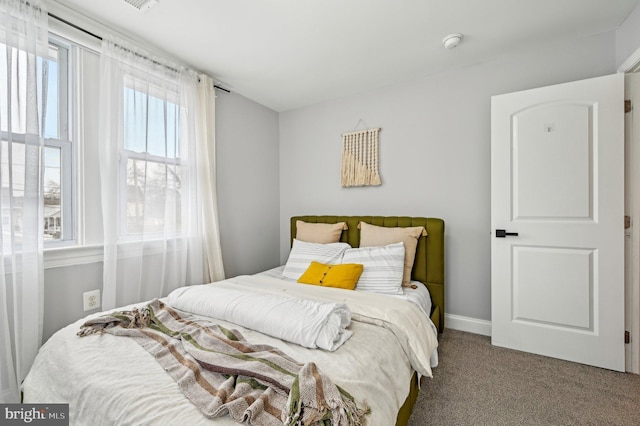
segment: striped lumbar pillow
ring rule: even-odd
[[[351,247],[346,243],[337,243],[323,244],[306,242],[294,239],[291,251],[282,274],[286,278],[297,280],[307,269],[313,260],[314,261],[325,264],[338,264],[342,263],[342,257],[345,251]]]
[[[364,265],[363,271],[357,283],[356,290],[374,292],[388,294],[403,294],[402,287],[402,282],[404,267],[405,248],[403,242],[391,244],[385,246],[373,247],[350,248],[346,250],[342,259],[342,263],[355,263]]]

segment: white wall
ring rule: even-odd
[[[280,113],[280,259],[285,262],[289,247],[289,216],[302,214],[377,215],[400,215],[442,217],[446,223],[446,313],[483,320],[490,320],[490,102],[493,95],[608,74],[615,72],[615,38],[612,32],[593,37],[541,46],[507,55],[492,61],[449,73],[437,75],[339,100]],[[340,188],[341,132],[352,131],[361,118],[370,127],[380,127],[380,168],[383,185],[379,187]],[[463,55],[464,44],[458,52]]]

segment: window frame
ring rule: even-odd
[[[160,89],[161,85],[143,83],[138,86],[136,76],[131,74],[125,74],[122,84],[122,90],[129,90],[142,93],[149,97],[153,97],[176,106],[176,110],[178,122],[177,132],[173,156],[167,151],[165,156],[150,153],[146,151],[141,152],[124,147],[126,142],[123,135],[122,141],[119,147],[119,170],[120,176],[119,201],[120,205],[119,209],[120,221],[118,240],[122,242],[149,241],[159,241],[182,236],[182,229],[170,231],[161,231],[136,233],[131,231],[128,226],[129,221],[128,208],[128,163],[130,159],[167,166],[181,167],[179,122],[180,118],[180,106],[178,94],[165,90]],[[147,90],[141,90],[139,86],[145,86]],[[159,80],[163,77],[155,77]],[[123,103],[125,96],[123,94]],[[147,109],[147,117],[149,112]]]
[[[64,247],[77,244],[78,222],[76,201],[77,197],[77,150],[74,142],[75,138],[74,113],[77,109],[74,104],[75,85],[78,80],[73,73],[77,68],[75,64],[75,44],[56,34],[49,32],[48,43],[57,47],[58,54],[58,103],[57,107],[58,113],[58,138],[44,138],[44,146],[60,149],[60,184],[62,220],[61,224],[62,232],[60,239],[50,240],[44,240],[44,249]]]
[[[60,199],[61,221],[60,225],[62,232],[59,239],[44,239],[45,230],[43,225],[41,230],[43,238],[44,249],[57,248],[77,244],[77,224],[76,207],[74,203],[77,193],[76,184],[76,167],[72,120],[74,108],[71,101],[74,92],[72,82],[76,80],[71,74],[73,55],[73,44],[50,32],[48,36],[48,45],[55,47],[57,54],[56,62],[58,70],[56,83],[57,87],[57,137],[43,137],[43,143],[40,155],[40,172],[43,180],[45,167],[45,148],[59,149],[60,153]],[[11,137],[11,144],[19,144],[26,145],[27,139],[24,134],[14,133]],[[8,132],[0,130],[0,140],[9,144],[9,136]],[[52,56],[38,56],[44,61],[50,60]],[[44,213],[44,198],[42,208]],[[44,216],[41,223],[44,225]],[[44,180],[40,181],[44,185]]]

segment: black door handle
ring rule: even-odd
[[[504,238],[507,236],[518,236],[518,233],[516,232],[507,232],[503,229],[496,229],[496,238]]]

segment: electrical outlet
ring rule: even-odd
[[[83,307],[84,311],[94,310],[100,308],[101,304],[100,295],[100,290],[98,289],[83,293]]]

